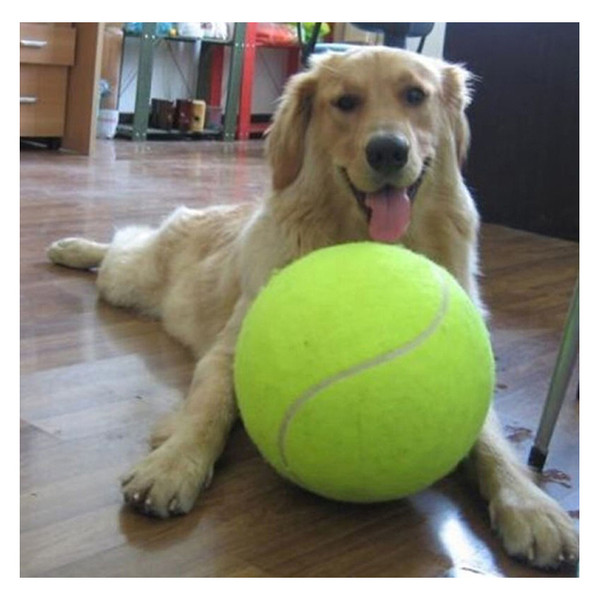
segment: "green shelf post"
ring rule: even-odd
[[[153,52],[154,42],[156,38],[156,23],[143,23],[141,32],[136,94],[132,133],[132,139],[135,141],[142,141],[146,139],[148,127],[148,122],[150,111],[150,102],[153,62]]]
[[[245,45],[246,23],[235,23],[233,44],[232,45],[231,59],[225,111],[224,126],[224,141],[231,141],[235,140],[237,125],[237,120],[240,98],[241,79]]]

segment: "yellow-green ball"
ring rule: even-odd
[[[478,311],[451,274],[422,256],[395,246],[366,242],[331,247],[311,253],[274,275],[253,303],[243,323],[236,350],[234,377],[239,408],[246,430],[266,460],[284,477],[307,489],[331,499],[356,502],[388,501],[422,490],[451,471],[466,456],[478,436],[489,407],[494,387],[494,362],[487,329]]]

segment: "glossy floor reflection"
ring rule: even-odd
[[[187,389],[193,366],[190,356],[154,322],[97,301],[93,275],[50,266],[45,259],[45,247],[57,238],[73,234],[108,240],[116,227],[132,223],[156,224],[180,203],[196,208],[218,203],[257,202],[267,192],[269,181],[262,143],[156,142],[101,141],[95,158],[40,151],[21,151],[21,567],[23,576],[155,576],[380,577],[565,576],[573,573],[543,573],[507,558],[490,529],[485,507],[461,473],[447,477],[431,488],[404,500],[373,506],[344,505],[323,500],[281,480],[260,458],[240,425],[234,429],[211,488],[189,515],[164,522],[143,517],[122,506],[117,478],[146,452],[148,434],[155,419],[177,403]],[[492,313],[491,326],[498,369],[497,403],[506,433],[525,460],[540,414],[578,265],[578,245],[486,224],[482,232],[483,293]],[[560,416],[542,485],[577,518],[579,513],[578,408],[573,389]]]

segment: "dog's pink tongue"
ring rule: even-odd
[[[379,192],[367,194],[365,202],[372,212],[369,227],[369,234],[374,241],[390,243],[398,241],[406,231],[410,222],[411,205],[406,188],[397,189],[387,188]]]

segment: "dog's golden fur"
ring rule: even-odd
[[[201,489],[207,486],[237,414],[232,383],[232,358],[238,331],[247,308],[274,270],[319,247],[369,238],[368,212],[358,202],[359,195],[376,191],[384,184],[400,190],[422,181],[413,202],[410,224],[400,242],[438,262],[452,272],[482,310],[476,277],[478,214],[460,173],[470,138],[464,111],[470,100],[469,73],[461,67],[400,50],[375,48],[319,58],[309,70],[290,79],[269,132],[267,154],[272,170],[272,193],[261,206],[218,207],[197,211],[180,208],[157,229],[133,227],[119,231],[109,245],[76,238],[61,240],[52,245],[48,255],[56,263],[79,268],[98,268],[98,289],[103,298],[114,305],[133,307],[162,320],[167,331],[192,349],[198,360],[189,394],[181,410],[157,426],[152,451],[122,481],[125,500],[146,513],[163,517],[191,510]],[[491,520],[509,553],[524,557],[537,566],[550,567],[578,556],[578,540],[570,520],[558,504],[535,486],[526,469],[517,462],[491,414],[471,455],[481,493],[488,500]],[[409,149],[405,164],[384,179],[370,167],[364,151],[369,139],[379,131],[402,137]],[[415,100],[405,90],[420,89]]]

